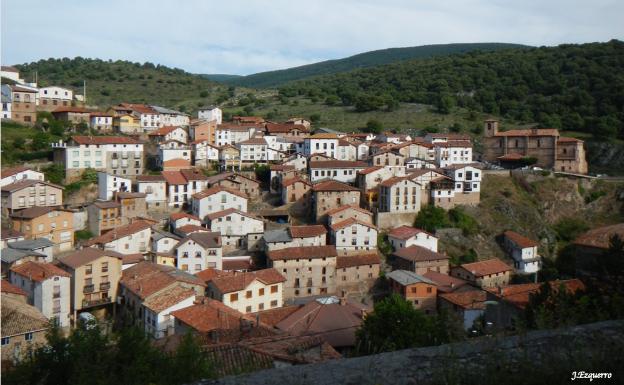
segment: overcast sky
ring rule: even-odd
[[[551,45],[624,39],[624,0],[575,1],[571,0],[468,0],[464,1],[388,0],[379,1],[357,0],[263,0],[238,1],[234,0],[74,0],[1,0],[2,64],[17,64],[52,57],[85,57],[159,63],[197,73],[247,74],[339,58],[366,51],[394,47],[463,42],[504,42],[534,45]]]

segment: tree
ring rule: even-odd
[[[445,210],[441,208],[437,207],[433,205],[428,205],[421,209],[417,216],[415,221],[414,226],[430,232],[434,232],[436,230],[440,228],[444,228],[449,226],[449,219],[447,214]]]
[[[315,113],[311,115],[310,114],[310,119],[311,123],[315,124],[319,123],[321,119],[321,115],[319,113]]]
[[[44,150],[49,148],[51,139],[50,140],[50,135],[47,133],[41,132],[37,132],[34,136],[31,143],[31,146],[34,151]]]
[[[379,120],[373,119],[371,119],[367,121],[366,126],[364,130],[364,132],[370,133],[379,134],[383,131],[383,124]]]
[[[200,98],[206,98],[209,94],[209,92],[207,91],[201,91],[199,94]]]
[[[250,105],[248,105],[244,107],[244,111],[248,116],[253,114],[254,111],[252,106]]]
[[[383,101],[380,97],[371,95],[361,95],[356,98],[355,103],[355,108],[357,112],[363,112],[372,111],[378,109],[382,104],[383,106]]]
[[[449,114],[451,111],[455,104],[455,100],[451,96],[447,94],[444,94],[439,96],[435,104],[438,112],[442,114]]]

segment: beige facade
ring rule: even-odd
[[[121,226],[127,224],[127,219],[122,217],[120,208],[121,206],[118,202],[110,201],[96,201],[87,207],[88,215],[88,224],[89,230],[94,236],[98,236],[118,226]]]
[[[26,239],[46,238],[54,243],[53,250],[54,253],[72,250],[74,243],[73,212],[66,210],[55,208],[31,208],[14,213],[12,216],[13,229],[24,234]]]
[[[351,293],[355,293],[366,294],[375,283],[379,276],[380,270],[380,257],[376,254],[363,255],[343,256],[337,258],[336,277],[336,293],[342,296],[345,296]]]
[[[47,182],[32,180],[24,180],[8,185],[2,187],[2,208],[3,212],[11,212],[15,210],[24,209],[32,207],[41,207],[58,206],[63,204],[63,200],[62,187]]]
[[[11,119],[22,124],[30,125],[34,125],[36,121],[36,101],[37,91],[17,86],[10,86],[12,95],[12,103],[11,108],[12,110]]]
[[[312,201],[313,205],[313,210],[317,222],[321,221],[324,218],[328,211],[333,210],[346,205],[358,205],[360,201],[360,190],[356,188],[340,182],[330,180],[317,183],[313,187],[313,197]]]

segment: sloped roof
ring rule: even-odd
[[[306,259],[333,257],[337,257],[337,252],[335,246],[331,245],[327,245],[323,246],[294,247],[270,251],[266,254],[269,259],[274,261],[279,260]]]
[[[451,292],[458,288],[468,284],[468,282],[464,280],[431,270],[429,270],[424,274],[421,275],[426,278],[435,283],[439,292]]]
[[[325,161],[310,161],[309,164],[310,169],[323,169],[344,168],[358,168],[365,169],[369,167],[367,163],[360,161],[335,160],[334,160],[329,160]]]
[[[192,198],[197,199],[202,199],[207,197],[221,192],[226,192],[238,196],[242,198],[248,199],[247,195],[240,191],[219,185],[217,185],[192,195]]]
[[[17,167],[6,168],[1,170],[0,173],[0,177],[2,178],[6,178],[17,174],[25,171],[32,170],[32,168],[28,167],[21,166],[17,166]]]
[[[403,248],[400,248],[392,254],[400,258],[416,262],[430,261],[435,260],[449,259],[448,255],[435,252],[423,247],[416,245],[411,246]]]
[[[486,260],[459,265],[464,269],[472,273],[476,277],[480,277],[484,276],[513,270],[513,269],[498,258],[494,258]]]
[[[27,296],[27,293],[22,289],[12,284],[8,281],[4,279],[3,278],[0,282],[0,291],[3,293],[19,295],[23,296]]]
[[[313,191],[359,191],[359,189],[344,183],[333,180],[325,180],[317,183],[312,186]]]
[[[36,206],[13,212],[11,215],[12,218],[27,219],[33,219],[47,214],[54,211],[60,211],[69,212],[71,211],[60,208],[60,206],[56,207],[46,206]]]
[[[78,144],[83,145],[94,145],[101,144],[99,145],[112,144],[143,144],[139,141],[130,137],[120,136],[72,136],[71,139]]]
[[[171,288],[155,294],[144,301],[142,305],[156,313],[159,313],[187,299],[195,296],[195,290],[188,288],[186,288],[179,284],[177,284]]]
[[[251,272],[238,273],[223,276],[212,279],[212,283],[222,294],[245,290],[251,283],[257,280],[266,285],[271,285],[287,281],[276,269],[269,268],[267,269],[259,270]]]
[[[104,256],[108,256],[117,258],[121,260],[123,259],[123,255],[114,251],[97,249],[98,248],[84,248],[66,256],[58,259],[59,262],[74,269],[89,263],[99,258]]]
[[[521,248],[537,247],[538,243],[537,242],[526,237],[520,234],[510,230],[504,232],[504,236],[513,242],[518,246]]]
[[[514,284],[496,288],[487,288],[485,290],[508,303],[520,309],[524,309],[528,304],[530,299],[530,295],[539,291],[543,283],[528,283],[526,284]],[[583,282],[578,279],[572,279],[568,280],[559,280],[549,281],[548,283],[553,291],[557,291],[562,287],[569,293],[573,293],[579,290],[584,290],[585,286]]]
[[[577,237],[573,242],[575,245],[592,247],[596,248],[605,249],[609,249],[610,238],[614,235],[619,235],[621,239],[624,239],[624,223],[618,223],[618,224],[592,229]]]
[[[356,224],[364,226],[373,229],[377,229],[373,224],[362,221],[353,217],[351,217],[339,222],[332,224],[331,227],[332,230],[337,231],[346,227]]]
[[[203,298],[201,303],[172,312],[171,315],[180,321],[199,332],[209,332],[213,330],[224,329],[239,329],[241,319],[251,320],[251,318],[225,305],[219,301],[209,298]]]
[[[164,126],[162,127],[149,133],[148,136],[165,136],[179,128],[182,129],[181,127],[175,126]]]
[[[282,307],[265,310],[253,313],[249,313],[249,315],[255,318],[258,317],[259,321],[265,324],[270,326],[274,326],[293,313],[302,307],[304,305],[287,305]]]
[[[415,273],[411,271],[403,270],[395,270],[387,274],[387,277],[399,283],[400,285],[405,286],[414,284],[419,283],[423,283],[433,285],[436,283],[423,276]]]
[[[301,225],[297,226],[289,226],[290,235],[294,238],[303,238],[314,237],[322,235],[327,233],[327,229],[322,225]]]
[[[40,282],[56,276],[67,277],[71,277],[71,274],[50,263],[41,263],[30,261],[26,261],[26,262],[12,266],[10,270],[15,273],[28,278],[33,281]]]
[[[170,266],[156,264],[148,261],[142,261],[133,266],[122,271],[121,284],[133,293],[143,299],[147,298],[153,294],[168,287],[176,282],[182,282],[205,287],[205,283],[197,277],[183,271]]]
[[[404,225],[394,228],[388,232],[388,236],[391,237],[403,240],[406,240],[420,233],[424,233],[434,236],[429,233],[421,229],[416,228]]]
[[[348,268],[358,266],[371,265],[380,264],[381,260],[379,254],[375,253],[369,254],[354,255],[344,256],[337,256],[336,268]]]
[[[204,232],[195,232],[189,235],[185,238],[179,241],[178,245],[181,245],[185,243],[189,240],[193,241],[205,248],[217,248],[221,247],[221,232],[210,232],[206,231]]]
[[[49,325],[48,319],[35,307],[17,300],[6,295],[2,295],[1,306],[1,325],[2,323],[1,333],[2,337],[8,337],[48,329]]]
[[[1,192],[12,192],[20,190],[37,184],[41,184],[53,187],[60,189],[64,189],[64,187],[58,185],[43,181],[39,180],[25,179],[27,180],[21,180],[1,187]]]
[[[250,218],[258,220],[262,220],[252,214],[244,212],[240,210],[232,208],[230,208],[225,210],[212,213],[206,216],[209,220],[213,220],[221,217],[235,213],[236,214]]]
[[[334,215],[346,210],[352,209],[371,216],[374,215],[369,211],[360,207],[359,205],[355,204],[351,205],[344,205],[333,209],[326,212],[327,215],[330,216]]]
[[[127,225],[121,226],[109,231],[108,232],[97,237],[91,239],[85,242],[85,246],[89,246],[99,244],[105,244],[111,242],[115,240],[120,239],[147,229],[151,229],[153,222],[145,220],[140,219],[133,222]]]
[[[55,244],[47,238],[36,238],[34,239],[28,239],[12,242],[8,244],[8,248],[14,249],[25,250],[33,250],[37,249],[50,247]]]
[[[453,304],[465,309],[473,309],[484,310],[486,307],[485,303],[487,295],[486,291],[477,289],[478,290],[472,290],[440,294],[439,297],[444,299]]]
[[[547,128],[542,129],[517,129],[504,131],[500,131],[495,134],[495,136],[553,136],[558,137],[559,133],[557,129]]]

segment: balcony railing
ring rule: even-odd
[[[85,285],[83,289],[83,293],[92,293],[94,290],[94,285],[92,284],[88,285]]]
[[[109,297],[105,297],[107,298],[103,298],[92,300],[83,300],[82,303],[82,308],[97,306],[102,304],[106,304],[111,302],[111,298]]]
[[[110,282],[106,282],[104,283],[100,283],[100,291],[105,291],[109,290],[111,286]]]

